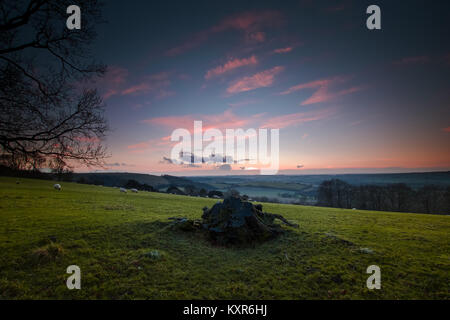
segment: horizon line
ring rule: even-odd
[[[77,174],[114,173],[131,174],[138,174],[160,176],[168,175],[172,176],[185,177],[216,176],[214,177],[239,176],[290,176],[313,175],[334,175],[355,174],[353,175],[362,174],[372,174],[376,175],[383,174],[407,174],[430,173],[446,173],[450,172],[450,168],[446,167],[428,168],[405,168],[392,167],[388,168],[353,168],[331,169],[314,169],[302,170],[298,170],[301,172],[291,172],[292,170],[282,170],[278,173],[274,175],[263,175],[263,174],[239,171],[224,173],[226,172],[206,172],[192,171],[186,175],[187,172],[140,172],[113,170],[100,170],[81,172],[73,172]]]

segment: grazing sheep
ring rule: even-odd
[[[134,188],[130,190],[134,193],[138,193],[138,190]]]
[[[55,189],[59,191],[61,190],[61,185],[59,184],[54,184],[54,189]]]
[[[127,193],[127,190],[124,188],[120,188],[120,192]]]

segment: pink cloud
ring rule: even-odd
[[[166,89],[170,86],[171,82],[169,79],[169,76],[167,72],[163,72],[151,75],[144,78],[142,82],[131,86],[121,90],[120,95],[134,95],[147,93],[152,92],[158,97],[165,97],[171,95]]]
[[[149,142],[143,142],[139,143],[130,145],[127,146],[128,149],[142,149],[147,148],[151,145],[150,144]]]
[[[294,49],[291,47],[285,47],[287,48],[283,48],[275,49],[273,52],[278,54],[291,52]]]
[[[142,122],[147,124],[163,126],[173,129],[178,128],[184,128],[188,129],[193,128],[194,121],[203,121],[203,130],[206,130],[210,128],[216,128],[220,129],[225,128],[235,128],[244,127],[253,121],[257,118],[261,117],[261,113],[253,116],[244,118],[233,113],[231,109],[230,109],[219,115],[192,115],[174,116],[160,117],[143,120]]]
[[[198,33],[193,36],[187,41],[181,45],[170,49],[166,52],[167,57],[168,56],[176,56],[181,54],[192,49],[207,40],[210,34],[210,30],[206,30],[208,31],[203,31]]]
[[[251,76],[244,77],[236,81],[230,86],[228,87],[227,92],[231,94],[236,93],[248,91],[263,87],[268,87],[273,84],[275,75],[276,75],[284,70],[284,67],[280,66],[275,67],[258,73]]]
[[[105,99],[105,100],[119,93],[118,92],[118,91],[113,89],[109,89],[106,93],[103,94],[103,99]]]
[[[187,41],[181,45],[170,49],[165,54],[169,56],[175,56],[190,50],[208,40],[208,38],[214,34],[230,30],[238,30],[243,31],[246,35],[246,39],[254,41],[261,42],[265,40],[265,33],[260,30],[267,27],[272,27],[280,25],[283,22],[281,12],[268,10],[266,11],[255,11],[240,13],[226,18],[217,24],[206,30],[199,32],[193,36]]]
[[[327,87],[321,87],[308,99],[302,102],[301,105],[305,105],[317,103],[330,101],[333,100],[338,97],[356,92],[362,90],[362,87],[352,87],[348,89],[338,91],[333,93],[329,92]]]
[[[333,82],[344,81],[344,77],[337,77],[333,78],[318,80],[290,87],[289,89],[280,93],[282,95],[290,94],[290,93],[303,89],[317,88],[324,87],[329,85]]]
[[[128,145],[127,148],[128,149],[133,153],[141,153],[145,151],[151,150],[153,151],[160,150],[164,150],[168,147],[167,146],[171,144],[170,138],[172,138],[170,136],[166,136],[164,137],[151,139],[147,141],[140,142],[135,144]]]
[[[212,128],[237,128],[246,126],[253,120],[250,118],[244,118],[234,114],[231,110],[226,110],[223,114],[215,115],[211,115],[205,116],[203,120],[205,124],[205,129]]]
[[[450,132],[450,127],[448,127],[446,128],[441,129],[445,132]]]
[[[162,126],[174,129],[175,128],[181,128],[192,127],[193,123],[195,119],[192,115],[185,115],[181,116],[174,116],[158,117],[142,120],[142,124],[143,123]]]
[[[336,86],[347,81],[348,81],[349,77],[338,76],[331,78],[319,80],[297,85],[292,87],[287,90],[280,93],[281,95],[285,95],[290,94],[296,91],[304,89],[316,89],[316,90],[311,97],[301,103],[301,105],[306,105],[323,102],[327,102],[335,99],[341,96],[347,95],[361,90],[364,88],[361,86],[354,86],[346,89],[335,91],[330,90]]]
[[[209,79],[216,76],[221,75],[234,69],[245,66],[258,64],[258,60],[257,59],[254,55],[248,58],[238,59],[234,59],[229,61],[223,65],[222,65],[210,70],[208,70],[205,76],[205,79]]]
[[[262,124],[261,128],[279,128],[279,129],[297,125],[313,121],[324,119],[334,114],[335,114],[335,109],[325,109],[325,110],[309,112],[302,112],[272,117],[264,123]]]
[[[118,94],[120,91],[120,87],[124,85],[129,75],[129,73],[127,69],[117,66],[109,66],[104,76],[97,79],[96,84],[100,89],[103,93],[102,98],[107,99],[114,95]]]
[[[150,89],[150,85],[147,83],[142,83],[130,87],[122,91],[121,94],[124,95],[134,94],[142,92],[146,92]]]
[[[108,68],[104,79],[109,83],[115,85],[119,85],[125,82],[125,81],[128,76],[128,70],[124,68],[116,66],[110,66]]]
[[[162,98],[175,94],[168,89],[171,83],[168,72],[162,72],[146,76],[140,79],[140,81],[134,84],[130,84],[128,70],[117,66],[113,66],[108,68],[107,72],[104,77],[98,79],[98,85],[103,92],[103,98],[108,99],[113,96],[118,95],[136,95],[148,93],[152,93],[157,98]]]
[[[266,38],[266,34],[263,32],[250,32],[252,33],[248,33],[247,37],[248,41],[253,42],[258,42],[256,43],[264,42]]]
[[[248,32],[255,31],[264,27],[271,27],[279,25],[282,21],[282,17],[281,12],[269,10],[264,11],[253,11],[241,13],[231,16],[225,19],[220,23],[212,28],[212,32],[219,32],[224,31],[230,29],[234,29],[243,30]]]

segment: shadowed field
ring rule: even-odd
[[[53,190],[53,181],[7,178],[0,177],[0,299],[203,299],[448,299],[450,295],[450,216],[379,212],[272,204],[262,204],[265,211],[280,214],[301,226],[297,229],[283,226],[288,232],[278,238],[251,248],[224,248],[211,245],[201,233],[176,231],[170,226],[168,218],[174,216],[200,218],[204,206],[211,206],[217,200],[145,192],[122,194],[118,189],[62,182],[62,191]],[[66,267],[73,264],[78,265],[82,272],[81,290],[68,290],[66,286]],[[373,264],[381,266],[381,290],[366,289],[367,267]],[[160,257],[153,257],[147,253],[158,250]]]

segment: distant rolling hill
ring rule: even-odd
[[[334,179],[340,179],[352,185],[376,185],[380,186],[385,185],[403,183],[414,189],[418,189],[426,185],[434,185],[443,187],[450,186],[450,172],[445,172],[402,173],[392,174],[340,174],[332,175],[328,174],[306,175],[245,175],[223,176],[219,177],[213,176],[189,177],[189,179],[199,183],[204,183],[212,186],[217,189],[222,190],[235,189],[244,194],[254,197],[266,196],[273,199],[275,198],[282,202],[289,203],[298,201],[297,196],[306,197],[310,203],[314,203],[320,184],[324,181]]]
[[[189,185],[194,185],[197,189],[204,188],[208,190],[213,189],[212,185],[200,182],[196,182],[186,178],[167,175],[158,176],[156,175],[133,173],[74,173],[73,181],[78,182],[83,181],[87,183],[112,187],[117,186],[122,186],[130,180],[135,180],[142,184],[147,184],[157,189],[165,188],[171,185],[175,185],[178,187],[183,187]]]
[[[329,174],[301,175],[275,175],[271,176],[265,175],[254,175],[226,176],[218,178],[213,176],[189,177],[193,181],[210,184],[214,184],[218,181],[223,184],[227,184],[231,185],[236,184],[242,185],[244,183],[253,185],[260,183],[262,187],[269,182],[281,184],[309,184],[315,186],[320,185],[323,181],[333,179],[339,179],[351,184],[356,185],[370,184],[377,185],[382,185],[398,183],[403,183],[413,188],[419,188],[426,185],[450,186],[450,171],[444,172],[432,172],[410,173],[370,174],[337,174],[333,175]]]

